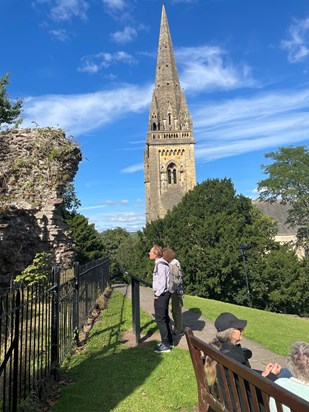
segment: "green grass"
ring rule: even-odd
[[[114,290],[108,306],[102,313],[91,332],[85,348],[72,356],[64,364],[62,370],[64,375],[73,382],[62,389],[60,399],[52,410],[54,412],[106,412],[110,411],[121,412],[167,412],[172,411],[191,412],[197,408],[197,387],[189,352],[178,348],[167,354],[154,354],[153,349],[155,342],[132,348],[123,343],[123,332],[132,329],[131,302]],[[309,341],[309,320],[283,315],[186,295],[184,299],[184,307],[210,320],[215,320],[219,313],[226,311],[234,313],[237,317],[249,320],[245,332],[246,337],[261,344],[274,352],[285,356],[291,343],[297,340]],[[142,337],[156,329],[156,325],[152,317],[141,310]]]
[[[156,355],[153,351],[156,342],[150,342],[146,345],[132,348],[126,346],[122,340],[122,332],[131,329],[131,306],[129,301],[117,292],[113,292],[108,308],[102,314],[92,330],[85,349],[73,355],[63,366],[63,373],[74,382],[70,385],[65,386],[61,393],[61,397],[53,409],[53,412],[69,411],[78,412],[117,411],[138,412],[143,411],[147,412],[192,411],[197,402],[197,391],[195,378],[189,353],[189,351],[176,348],[170,353]],[[142,335],[155,329],[154,320],[142,311],[141,317]]]
[[[246,319],[248,323],[244,333],[245,337],[255,342],[259,343],[273,352],[283,356],[287,355],[290,345],[296,341],[302,341],[309,342],[309,319],[298,318],[293,316],[273,313],[269,312],[236,305],[213,300],[185,295],[184,300],[184,306],[188,309],[199,313],[204,317],[210,320],[214,321],[221,312],[230,312],[242,319]]]

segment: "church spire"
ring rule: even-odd
[[[150,110],[144,157],[144,171],[146,202],[146,222],[150,222],[164,216],[170,210],[179,203],[185,194],[195,186],[196,182],[193,129],[191,118],[184,93],[181,89],[175,59],[171,37],[164,4],[162,10],[155,82]]]
[[[192,125],[191,119],[184,94],[181,89],[179,79],[169,27],[164,4],[162,4],[162,10],[157,60],[155,84],[149,118],[149,129],[153,131],[153,126],[158,130],[183,130]],[[157,121],[153,122],[154,118]]]

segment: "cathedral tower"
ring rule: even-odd
[[[192,122],[183,90],[181,90],[167,18],[164,4],[162,10],[155,82],[149,116],[144,163],[146,202],[146,223],[165,216],[166,212],[171,209],[181,200],[185,193],[192,189],[196,184],[195,160],[194,155],[194,142]]]

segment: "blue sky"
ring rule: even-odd
[[[24,127],[60,126],[79,143],[83,156],[74,184],[82,205],[79,211],[100,231],[121,226],[132,232],[145,226],[145,207],[143,161],[149,109],[154,82],[162,0],[1,0],[0,51],[0,76],[11,72],[8,94],[12,98],[24,97]],[[260,164],[266,164],[264,154],[281,146],[309,145],[309,0],[166,0],[165,5],[171,33],[181,85],[185,91],[194,126],[197,181],[201,182],[208,178],[231,178],[238,193],[255,199],[257,182],[264,177]]]

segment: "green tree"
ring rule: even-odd
[[[65,219],[70,217],[70,214],[78,212],[77,211],[78,207],[82,206],[80,201],[77,197],[74,185],[73,183],[67,183],[62,197],[63,197],[62,210],[62,215]]]
[[[122,228],[119,227],[114,229],[109,229],[100,233],[100,237],[104,250],[104,255],[109,257],[110,261],[110,272],[113,277],[114,281],[117,280],[121,281],[123,279],[123,275],[120,268],[126,268],[126,255],[122,255],[120,259],[119,258],[118,249],[122,248],[122,252],[126,251],[121,247],[125,241],[133,243],[132,238],[129,232]]]
[[[308,314],[309,279],[306,264],[305,262],[299,260],[294,251],[285,245],[281,246],[264,256],[262,264],[260,266],[260,285],[259,289],[260,295],[260,305],[267,310],[284,313],[295,313],[300,315]]]
[[[166,214],[164,218],[147,224],[143,231],[137,233],[135,251],[138,261],[131,262],[134,273],[149,281],[145,274],[151,274],[153,264],[148,257],[149,248],[155,243],[164,246],[169,246],[175,250],[183,268],[186,293],[242,305],[249,305],[246,275],[248,280],[250,294],[249,297],[254,307],[276,311],[303,314],[308,313],[308,259],[299,262],[294,252],[274,240],[277,233],[277,225],[271,218],[262,215],[260,211],[252,205],[252,200],[236,193],[234,187],[230,179],[210,179],[199,184],[191,191],[187,193],[179,204]],[[246,245],[245,258],[245,266],[240,249],[241,244]]]
[[[10,74],[6,73],[0,80],[0,130],[3,125],[9,125],[15,123],[16,128],[21,122],[23,120],[20,116],[22,109],[23,100],[19,99],[14,103],[11,102],[8,97],[6,87],[9,83],[9,78]]]
[[[258,182],[258,189],[260,192],[260,200],[271,202],[278,201],[289,204],[291,206],[288,212],[288,218],[286,223],[294,227],[299,225],[298,234],[299,242],[308,247],[309,243],[309,150],[304,146],[298,147],[280,147],[277,152],[270,152],[265,155],[266,158],[274,160],[270,165],[262,165],[265,174],[270,176],[266,179],[262,180]]]
[[[135,233],[130,235],[130,238],[125,238],[120,244],[116,253],[115,257],[121,268],[130,273],[139,277],[144,278],[145,273],[146,273],[144,261],[141,251],[138,247],[138,237],[137,233]],[[124,276],[125,281],[130,282],[131,278],[127,276]],[[146,281],[151,282],[150,276]]]
[[[104,250],[102,242],[99,234],[95,228],[94,224],[90,224],[87,218],[80,214],[73,212],[69,216],[65,221],[69,226],[74,243],[73,249],[76,255],[76,259],[80,264],[84,264],[93,260],[101,258],[104,254]]]
[[[14,283],[20,282],[26,284],[24,285],[30,286],[34,284],[39,283],[48,279],[50,275],[52,267],[50,253],[45,252],[41,252],[36,254],[33,260],[32,264],[25,268],[20,275],[16,276]]]

